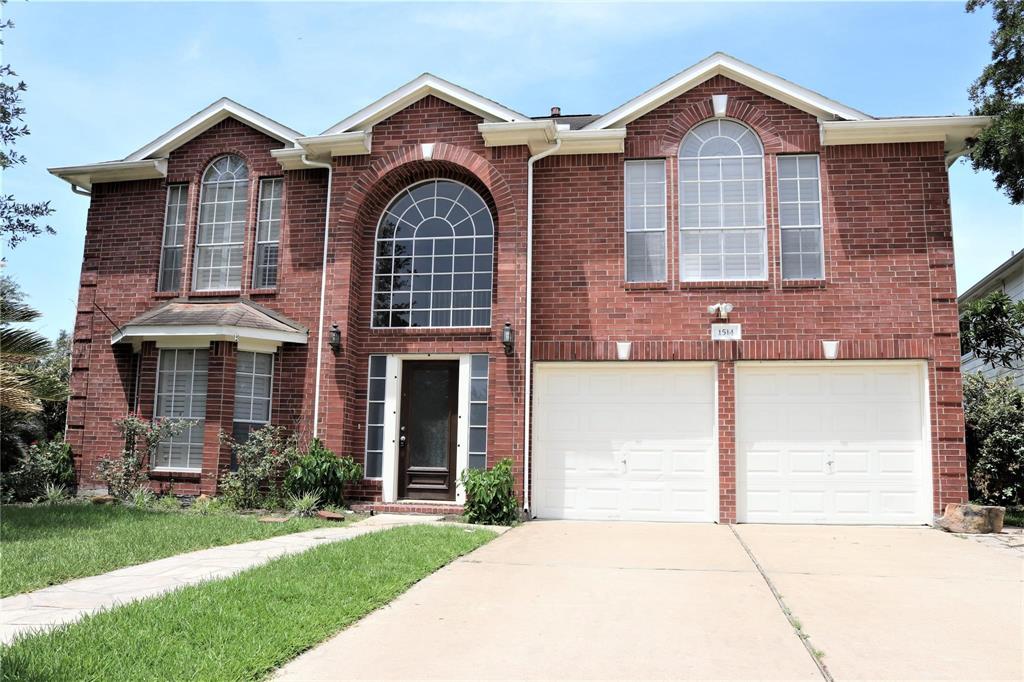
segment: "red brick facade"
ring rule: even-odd
[[[633,360],[717,360],[721,521],[733,521],[736,511],[735,360],[822,359],[820,339],[841,339],[841,359],[922,359],[928,361],[935,508],[966,497],[956,304],[947,177],[942,143],[822,147],[815,117],[718,75],[627,125],[624,154],[550,156],[537,164],[535,181],[534,360],[614,360],[616,340],[633,340]],[[155,293],[167,183],[190,183],[184,273],[190,273],[201,175],[209,161],[226,152],[241,155],[250,166],[250,226],[254,224],[258,177],[285,177],[279,282],[276,290],[250,290],[253,230],[247,235],[242,290],[227,295],[246,297],[310,328],[308,345],[287,344],[276,353],[272,420],[308,438],[312,432],[317,340],[335,322],[342,331],[342,350],[336,355],[324,346],[319,419],[321,437],[336,451],[363,458],[369,354],[490,354],[487,461],[512,456],[520,492],[523,487],[523,401],[528,147],[486,147],[477,126],[483,119],[430,95],[374,126],[372,154],[334,158],[324,329],[317,330],[327,175],[325,170],[284,171],[269,152],[283,144],[230,118],[170,153],[167,179],[95,185],[89,214],[75,337],[69,434],[83,483],[94,483],[96,461],[119,451],[114,421],[136,407],[145,416],[152,416],[157,351],[146,342],[137,358],[129,346],[109,344],[114,328],[171,297],[194,297],[186,274],[181,293]],[[677,165],[668,162],[668,283],[631,285],[624,280],[623,160],[676,157],[681,139],[693,125],[712,117],[711,94],[728,93],[728,116],[754,128],[764,144],[769,276],[762,282],[680,282]],[[417,180],[448,177],[470,184],[489,203],[495,219],[495,276],[490,329],[372,329],[370,321],[374,237],[381,211],[398,190]],[[782,281],[775,156],[794,152],[820,153],[825,247],[825,281]],[[216,342],[211,349],[203,475],[160,476],[180,493],[215,491],[217,475],[231,457],[216,436],[231,429],[235,353],[233,343]],[[735,305],[730,321],[743,323],[744,339],[735,343],[711,343],[707,305],[723,300]],[[504,322],[511,323],[519,341],[511,358],[504,355],[499,335]],[[367,481],[352,492],[358,501],[380,499],[380,481]],[[424,158],[423,143],[433,144],[431,159]]]

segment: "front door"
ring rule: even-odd
[[[457,434],[458,361],[430,361],[403,361],[401,420],[399,438],[399,497],[409,499],[454,500]]]

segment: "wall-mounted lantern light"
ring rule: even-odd
[[[332,323],[329,333],[329,340],[328,338],[329,345],[334,353],[340,353],[341,349],[341,333],[337,323]]]
[[[504,325],[502,330],[501,341],[503,345],[506,356],[512,356],[514,351],[514,338],[511,323],[507,322]]]

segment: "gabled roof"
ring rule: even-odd
[[[722,75],[823,119],[870,120],[871,116],[768,72],[741,61],[723,52],[716,52],[703,60],[627,102],[589,124],[584,129],[592,130],[623,126],[716,75]]]
[[[239,340],[278,344],[287,342],[305,344],[307,340],[308,329],[269,309],[247,300],[212,300],[203,301],[169,301],[142,314],[121,326],[111,338],[111,344],[187,337],[192,338]]]
[[[506,122],[530,120],[530,117],[510,109],[490,99],[429,73],[425,73],[416,78],[325,130],[321,136],[358,130],[369,130],[374,125],[428,95],[433,95],[442,100],[481,116],[487,122]]]
[[[134,161],[143,159],[164,157],[169,153],[227,118],[232,117],[267,135],[292,146],[302,134],[228,98],[222,97],[146,145],[126,157],[124,161]]]

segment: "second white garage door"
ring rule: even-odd
[[[533,510],[538,517],[598,520],[717,521],[717,450],[715,438],[715,389],[714,366],[709,363],[537,363],[534,373]]]
[[[924,363],[891,361],[874,363],[848,362],[816,363],[738,363],[736,367],[737,513],[740,522],[909,524],[928,523],[931,518],[931,487],[924,384]]]

